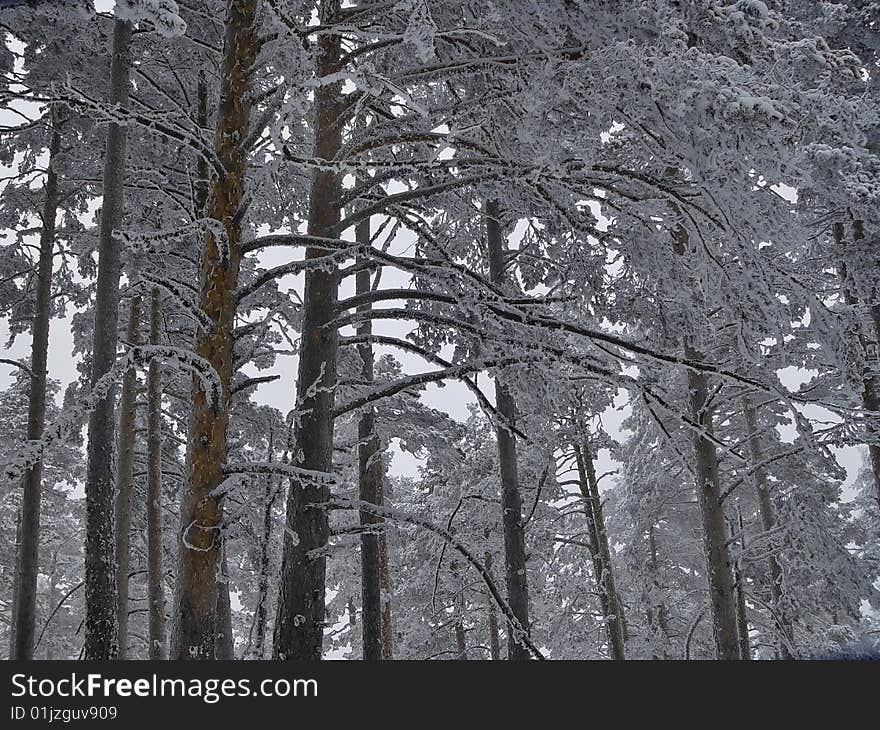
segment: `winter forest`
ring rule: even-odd
[[[880,627],[880,2],[860,0],[4,0],[0,19],[0,656],[16,659],[318,660],[805,659],[877,654]]]

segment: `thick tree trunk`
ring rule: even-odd
[[[612,657],[617,660],[625,660],[625,640],[621,607],[614,580],[609,548],[592,455],[586,446],[575,446],[574,448],[581,492],[584,499],[584,507],[587,524],[591,556],[599,594],[600,603]]]
[[[326,557],[321,553],[330,537],[327,511],[309,507],[327,500],[328,487],[317,481],[292,479],[288,494],[279,600],[274,633],[273,658],[289,660],[317,660],[321,659],[325,614]],[[339,273],[329,266],[310,269],[305,273],[304,316],[300,350],[296,405],[298,412],[293,464],[297,467],[323,473],[331,472],[333,445],[333,405],[336,380],[338,333],[330,324],[335,316]],[[333,160],[340,147],[343,120],[340,105],[340,81],[318,86],[315,92],[315,158]],[[335,170],[321,169],[313,172],[308,227],[308,235],[334,238],[340,215],[338,201],[339,180]],[[341,49],[339,34],[327,33],[319,38],[316,77],[323,78],[338,72]],[[339,0],[323,0],[318,16],[322,23],[332,23],[339,10]],[[311,246],[306,248],[306,260],[326,255],[326,249]]]
[[[731,562],[727,539],[723,506],[721,502],[717,456],[714,443],[702,433],[694,432],[693,439],[696,467],[696,484],[697,500],[700,507],[707,567],[707,574],[717,659],[736,660],[740,655],[735,596]],[[707,407],[708,391],[706,376],[701,372],[689,370],[687,375],[689,394],[690,416],[693,422],[710,434],[712,430],[712,411]],[[704,357],[690,346],[685,346],[685,355],[690,360],[701,361]]]
[[[363,659],[367,661],[377,661],[382,659],[382,600],[379,537],[376,533],[364,531],[361,536],[362,628]],[[367,406],[363,411],[358,422],[359,450],[359,494],[361,500],[375,504],[380,504],[382,472],[381,448],[375,425],[375,415],[372,406]],[[367,342],[357,347],[361,360],[361,382],[369,387],[373,383],[374,367],[372,344]],[[356,273],[356,294],[367,294],[371,288],[371,272],[365,269]],[[384,520],[368,512],[360,511],[360,525],[366,529],[379,529]],[[370,220],[359,222],[356,231],[356,241],[368,246],[370,238]],[[358,335],[369,337],[372,332],[371,322],[368,318],[358,328]],[[357,308],[359,312],[371,309],[370,303]]]
[[[149,659],[166,659],[165,608],[162,529],[161,408],[162,392],[160,362],[155,358],[150,361],[147,380],[147,482],[146,505],[147,531],[147,582]],[[161,293],[155,286],[151,291],[150,344],[156,346],[160,341]]]
[[[502,488],[502,508],[505,554],[505,570],[508,603],[524,630],[529,631],[529,606],[524,535],[522,520],[521,497],[519,489],[516,440],[510,427],[515,426],[516,412],[515,403],[508,390],[496,375],[495,382],[496,408],[504,423],[497,425],[496,432]],[[486,229],[490,278],[493,283],[503,288],[508,285],[505,270],[505,246],[501,232],[498,201],[491,200],[486,203]],[[517,660],[530,659],[531,655],[525,644],[517,640],[516,632],[508,628],[508,659]]]
[[[116,571],[117,596],[117,619],[119,643],[118,659],[127,660],[128,646],[130,544],[133,463],[135,448],[137,379],[136,370],[133,366],[124,374],[119,407],[119,425],[117,437],[117,490],[115,504]],[[132,345],[140,345],[141,296],[131,297],[126,337]]]
[[[85,659],[114,659],[118,653],[117,594],[115,570],[113,452],[115,425],[115,387],[111,387],[106,397],[97,404],[90,414],[88,432],[88,460],[86,484],[85,617]],[[120,246],[113,238],[113,230],[122,222],[127,133],[124,125],[110,124],[107,137],[103,183],[103,198],[98,248],[98,273],[96,290],[91,382],[92,386],[111,369],[116,360],[119,293],[121,266]],[[110,91],[110,104],[125,106],[128,102],[131,26],[127,21],[115,20],[114,27]]]
[[[775,529],[776,523],[775,509],[770,494],[765,470],[761,465],[764,459],[758,428],[756,410],[749,397],[743,396],[742,405],[747,432],[754,486],[757,498],[759,515],[763,531],[769,535]],[[793,646],[793,634],[790,620],[787,618],[783,597],[784,586],[782,568],[776,556],[776,548],[769,537],[768,554],[768,563],[769,585],[771,603],[774,613],[773,619],[778,635],[777,648],[781,659],[792,659],[790,647]]]
[[[247,167],[247,151],[243,146],[250,132],[250,75],[257,55],[256,0],[228,0],[219,105],[214,150],[224,171],[212,184],[207,215],[223,223],[226,241],[218,241],[213,234],[206,238],[200,262],[200,307],[212,324],[208,331],[197,330],[195,352],[212,364],[219,377],[222,390],[219,403],[213,403],[194,377],[187,457],[188,472],[181,504],[181,527],[171,657],[175,659],[211,659],[215,657],[218,599],[217,575],[221,557],[222,504],[214,491],[223,479],[223,467],[226,461],[230,379],[232,374],[236,293],[241,257],[241,223]]]
[[[59,196],[57,176],[52,165],[61,149],[61,124],[58,113],[54,111],[50,115],[53,125],[49,147],[49,165],[46,179],[38,264],[34,319],[32,328],[31,373],[28,412],[27,437],[29,441],[41,438],[45,420],[48,348],[51,308],[51,291],[56,221]],[[42,490],[42,463],[38,462],[24,473],[14,594],[14,638],[12,659],[29,660],[33,658],[33,652],[40,529],[40,506]]]

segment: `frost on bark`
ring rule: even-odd
[[[321,659],[325,612],[326,557],[322,552],[330,535],[326,510],[309,508],[311,504],[325,502],[328,495],[328,487],[317,480],[292,479],[288,493],[280,589],[274,635],[273,657],[287,660],[317,660]],[[339,274],[333,265],[320,268],[309,268],[305,274],[304,309],[296,399],[297,420],[292,462],[295,467],[326,473],[331,472],[333,445],[333,405],[336,380],[338,333],[330,324],[335,315]],[[341,82],[321,84],[315,91],[315,130],[314,157],[333,161],[340,147],[343,119],[340,94]],[[334,238],[340,217],[338,198],[339,182],[337,173],[329,168],[313,171],[308,222],[308,235]],[[341,37],[333,32],[323,34],[317,44],[316,77],[325,78],[339,71]],[[337,17],[340,4],[334,0],[324,0],[319,13],[321,23],[331,24]],[[327,255],[326,249],[309,245],[304,253],[307,260]]]
[[[162,443],[161,420],[162,385],[159,358],[153,358],[150,362],[147,378],[147,481],[146,504],[147,536],[147,586],[149,659],[165,659],[167,654],[166,645],[162,523],[162,480],[161,447]],[[155,286],[151,293],[150,322],[150,344],[157,347],[160,343],[161,293]]]
[[[113,448],[115,427],[115,387],[111,386],[106,396],[99,401],[90,414],[88,429],[88,461],[86,483],[85,616],[85,659],[114,659],[118,654],[117,591],[115,572]],[[125,126],[111,123],[108,129],[104,164],[102,209],[98,246],[98,271],[95,300],[91,382],[92,388],[111,369],[116,360],[121,250],[112,233],[122,221],[127,134]],[[117,19],[114,24],[109,103],[125,107],[128,102],[131,24]]]
[[[584,502],[584,509],[587,523],[588,543],[599,593],[600,604],[612,657],[617,660],[625,660],[625,634],[623,614],[614,579],[609,546],[592,454],[586,445],[574,447],[580,489]]]
[[[57,209],[59,202],[58,179],[53,164],[61,150],[61,112],[55,109],[50,115],[52,126],[49,148],[49,162],[45,185],[35,299],[35,313],[32,328],[31,363],[31,376],[28,406],[27,439],[32,442],[42,436],[45,422],[48,348],[51,308],[51,293]],[[40,524],[40,506],[42,490],[42,462],[38,462],[24,473],[21,510],[17,527],[17,555],[13,594],[13,637],[11,658],[21,660],[33,659]]]
[[[771,535],[776,526],[776,514],[764,468],[760,466],[765,460],[758,430],[756,408],[747,395],[742,398],[742,407],[745,420],[753,478],[762,530],[767,535]],[[771,604],[774,614],[773,619],[777,634],[777,650],[781,659],[791,659],[794,645],[792,628],[783,599],[784,584],[782,568],[776,553],[778,548],[774,546],[771,538],[767,551],[768,555],[767,560]]]
[[[117,618],[119,641],[118,659],[127,660],[128,638],[130,549],[130,537],[132,510],[132,481],[135,446],[137,379],[135,367],[130,367],[124,375],[120,397],[117,448],[117,489],[115,503],[116,577],[118,599]],[[135,294],[130,300],[126,338],[132,346],[140,345],[141,297]]]
[[[214,150],[223,172],[213,180],[208,201],[208,216],[223,223],[225,241],[212,234],[205,239],[200,262],[200,307],[210,322],[210,327],[196,331],[195,352],[211,364],[219,376],[222,390],[219,403],[213,402],[197,381],[193,381],[187,457],[187,479],[181,503],[178,570],[171,655],[173,659],[214,659],[217,627],[218,585],[221,557],[222,504],[214,491],[223,479],[223,466],[226,460],[229,398],[229,385],[232,377],[236,291],[241,259],[241,217],[247,168],[247,150],[243,149],[250,129],[250,77],[257,53],[256,0],[228,0],[220,92]]]
[[[502,490],[502,509],[505,555],[505,570],[508,601],[522,627],[529,632],[529,605],[524,537],[522,521],[521,495],[519,490],[516,440],[511,429],[515,424],[516,414],[515,401],[497,375],[495,381],[496,408],[503,422],[498,424],[496,431]],[[507,286],[506,277],[505,246],[502,235],[499,218],[499,207],[497,201],[491,200],[486,203],[486,227],[490,278],[492,282],[502,288]],[[525,645],[517,641],[513,631],[508,631],[508,659],[520,660],[530,658],[530,653]]]

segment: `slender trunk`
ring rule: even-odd
[[[147,483],[146,506],[147,530],[147,560],[148,566],[147,579],[149,659],[166,659],[165,609],[162,525],[161,414],[162,390],[160,364],[155,358],[150,361],[148,373],[147,452]],[[150,344],[156,346],[160,341],[161,291],[155,287],[151,291]]]
[[[133,462],[135,448],[137,379],[136,370],[133,366],[124,374],[119,407],[119,425],[117,437],[117,491],[115,503],[116,571],[116,580],[118,597],[117,618],[119,644],[118,659],[123,660],[128,658],[129,579],[130,565],[130,542]],[[140,343],[141,296],[137,295],[131,298],[126,337],[133,346]]]
[[[619,600],[617,595],[604,523],[596,476],[591,454],[586,446],[574,446],[575,457],[579,475],[579,483],[584,502],[584,507],[587,524],[591,556],[600,599],[600,603],[612,657],[617,660],[625,660],[625,640]]]
[[[868,448],[877,504],[880,508],[880,425],[876,425],[880,420],[880,374],[880,344],[880,304],[874,304],[869,307],[868,317],[860,317],[859,328],[859,340],[865,356],[865,371],[863,376],[861,398],[864,409],[870,412],[873,420],[868,422]],[[844,304],[854,308],[859,307],[859,300],[848,285],[848,275],[844,255],[838,267]],[[838,222],[833,225],[834,240],[839,249],[845,242],[844,224]],[[862,240],[864,236],[862,221],[853,221],[853,243]],[[867,322],[860,321],[864,319],[871,320]]]
[[[507,598],[511,609],[525,631],[529,631],[529,606],[524,535],[522,520],[521,495],[519,490],[516,440],[510,428],[515,425],[516,411],[514,400],[497,375],[495,381],[496,408],[504,423],[497,425],[496,432],[502,488],[502,502]],[[508,285],[505,270],[505,248],[499,220],[499,207],[497,201],[491,200],[486,203],[486,227],[490,278],[493,283],[504,289]],[[532,656],[524,643],[519,641],[515,631],[511,627],[508,631],[508,660],[528,660]]]
[[[753,473],[753,479],[758,505],[758,511],[764,533],[770,535],[776,526],[776,518],[774,506],[769,491],[765,469],[760,465],[765,461],[758,430],[756,410],[749,397],[744,395],[742,405],[748,436],[748,442]],[[773,545],[772,538],[767,538],[771,540],[768,547],[768,567],[771,604],[774,613],[773,620],[778,634],[777,649],[781,659],[792,659],[790,648],[793,644],[793,633],[790,621],[787,617],[783,597],[784,586],[782,568],[776,556],[777,547]]]
[[[229,580],[226,550],[225,543],[221,548],[221,567],[222,575],[218,585],[217,604],[217,628],[215,636],[215,658],[219,660],[235,660],[234,645],[234,637],[232,627],[231,604],[229,586]]]
[[[118,654],[117,592],[115,573],[113,450],[115,426],[115,387],[111,387],[106,397],[99,402],[90,414],[88,430],[88,460],[86,484],[85,606],[85,659],[114,659]],[[98,270],[95,303],[91,382],[92,386],[111,369],[116,360],[119,292],[121,265],[120,247],[113,238],[113,230],[122,222],[127,133],[125,125],[110,123],[107,136],[103,182],[103,198],[98,247]],[[125,107],[128,102],[131,24],[117,19],[114,26],[110,90],[110,103]]]
[[[659,657],[655,655],[654,658],[669,658],[667,649],[669,637],[668,614],[665,602],[661,601],[650,609],[649,623],[659,636],[662,643],[662,649]],[[658,574],[658,564],[655,532],[653,523],[649,529],[649,554],[652,585],[654,590],[660,590],[660,585]]]
[[[383,660],[393,660],[393,633],[391,595],[390,575],[388,555],[387,534],[384,530],[379,536],[379,552],[380,586],[382,601],[382,621],[381,626],[382,634]],[[378,504],[385,505],[384,484],[380,479],[378,486]]]
[[[247,150],[243,147],[250,130],[250,75],[257,55],[256,0],[228,0],[220,95],[215,140],[215,153],[224,171],[212,183],[207,216],[222,222],[226,238],[222,243],[213,234],[206,236],[200,262],[200,307],[211,323],[209,330],[197,330],[195,352],[212,364],[220,379],[219,403],[215,403],[193,378],[187,461],[188,473],[181,506],[178,570],[171,655],[173,659],[213,659],[217,633],[223,628],[218,625],[218,570],[221,559],[222,502],[214,492],[223,479],[223,466],[226,460],[229,411],[229,385],[232,373],[237,284],[241,260],[241,229],[247,167]]]
[[[8,659],[14,659],[15,655],[15,629],[18,601],[18,593],[20,577],[20,556],[21,534],[21,510],[17,510],[16,519],[16,531],[11,604],[9,628]]]
[[[57,177],[52,164],[61,149],[61,124],[58,113],[53,111],[50,116],[53,124],[49,147],[49,166],[46,179],[41,231],[34,318],[32,329],[31,376],[28,409],[27,437],[29,441],[42,437],[45,419],[48,347],[51,309],[51,290],[56,222],[59,195]],[[28,660],[33,658],[33,651],[40,528],[40,507],[42,488],[42,463],[38,462],[24,473],[16,570],[14,613],[14,659]]]
[[[734,560],[734,577],[736,589],[737,609],[737,623],[740,645],[740,660],[751,660],[751,651],[749,635],[747,609],[745,594],[744,575],[743,577],[741,559]],[[740,513],[739,517],[740,549],[742,554],[745,550],[744,524]]]
[[[274,501],[274,481],[270,474],[265,481],[262,532],[260,545],[259,562],[258,596],[255,611],[255,645],[251,652],[254,659],[264,659],[269,586],[270,548],[272,533],[272,512]],[[272,464],[274,458],[274,429],[270,426],[268,438],[267,461]]]
[[[288,493],[279,600],[274,635],[273,655],[276,659],[297,660],[317,660],[321,659],[325,614],[326,557],[322,552],[330,535],[326,510],[310,508],[312,504],[324,502],[329,494],[327,486],[319,481],[293,479]],[[298,414],[293,463],[296,467],[329,474],[332,469],[333,435],[333,410],[338,335],[331,323],[335,315],[338,281],[337,269],[329,265],[325,268],[311,268],[305,273],[304,315],[300,351],[296,405]],[[318,86],[315,92],[315,157],[333,160],[341,145],[342,117],[340,102],[341,81]],[[322,169],[313,171],[307,234],[320,237],[334,237],[340,214],[338,199],[339,180],[334,170]],[[342,41],[337,33],[326,33],[318,39],[317,78],[326,77],[338,72]],[[339,9],[339,0],[323,0],[318,15],[322,23],[333,23]],[[304,253],[307,260],[327,254],[327,250],[309,245]]]
[[[490,652],[490,658],[493,660],[500,660],[500,645],[499,630],[497,614],[497,608],[494,600],[490,596],[487,607],[488,613],[488,625]],[[492,556],[490,552],[486,550],[484,558],[484,563],[488,574],[492,575]]]
[[[461,620],[457,620],[455,624],[455,632],[457,655],[457,659],[462,661],[468,660],[465,629]]]
[[[367,661],[377,661],[382,659],[382,605],[379,542],[377,533],[364,531],[361,536],[361,559],[363,659]],[[382,467],[380,443],[375,427],[375,414],[371,405],[363,410],[358,422],[359,450],[359,495],[361,500],[375,504],[379,503],[380,483],[382,476]],[[357,347],[361,362],[361,382],[368,386],[373,383],[374,365],[372,345],[368,342]],[[371,272],[365,269],[356,273],[356,294],[367,294],[371,288]],[[360,523],[366,530],[375,529],[384,522],[381,518],[364,511],[360,511]],[[370,239],[370,220],[359,222],[356,228],[356,241],[367,246]],[[369,336],[372,331],[371,322],[366,320],[358,328],[358,335]],[[371,310],[371,304],[364,304],[357,311]]]
[[[56,549],[52,556],[48,579],[48,588],[49,586],[47,606],[51,608],[56,605],[58,599],[57,572],[57,564],[58,552]],[[45,642],[45,650],[44,659],[50,661],[54,659],[53,642],[47,639]]]

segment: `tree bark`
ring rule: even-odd
[[[149,658],[158,660],[166,658],[165,608],[162,525],[161,412],[162,390],[160,364],[157,358],[150,360],[147,381],[148,400],[147,421],[147,483],[146,506],[147,530],[147,582]],[[160,343],[161,291],[155,286],[151,293],[150,328],[150,344],[155,346]]]
[[[272,511],[274,503],[274,481],[271,475],[265,478],[262,531],[259,558],[258,596],[255,611],[255,643],[251,653],[253,659],[264,659],[265,639],[268,605],[270,555],[269,550],[271,542],[272,528]],[[270,424],[268,439],[267,460],[270,464],[274,461],[274,431]]]
[[[129,579],[130,563],[130,542],[133,462],[135,448],[137,379],[136,370],[133,366],[127,370],[123,378],[119,409],[119,425],[117,437],[117,490],[115,504],[116,574],[117,594],[117,621],[119,642],[118,659],[123,660],[128,658]],[[132,345],[140,345],[141,296],[136,295],[131,298],[126,337]]]
[[[367,661],[378,661],[383,658],[382,641],[382,600],[379,537],[376,533],[364,531],[361,536],[362,627],[363,659]],[[375,414],[372,406],[367,406],[363,411],[358,422],[359,450],[359,494],[362,501],[380,505],[380,483],[382,479],[382,466],[380,442],[375,426]],[[374,363],[372,345],[367,342],[357,347],[361,362],[361,382],[367,386],[372,385],[374,376]],[[356,273],[356,294],[367,294],[371,289],[371,271],[364,269]],[[368,218],[356,226],[356,241],[367,246],[370,239],[370,222]],[[368,530],[384,523],[383,519],[362,510],[360,514],[360,525]],[[368,319],[356,329],[359,336],[369,336],[372,331],[371,323]],[[369,303],[358,307],[358,311],[367,311],[372,308]]]
[[[625,641],[622,614],[614,580],[607,535],[604,526],[604,520],[592,456],[586,445],[574,447],[575,457],[579,475],[579,483],[584,502],[592,561],[599,594],[602,613],[612,657],[617,660],[625,660]]]
[[[61,123],[58,113],[53,110],[50,114],[52,126],[49,148],[49,165],[46,179],[39,253],[34,321],[32,326],[31,373],[28,412],[27,438],[30,442],[42,437],[45,421],[48,347],[51,310],[51,291],[56,223],[59,196],[57,175],[52,166],[61,149]],[[33,660],[33,652],[40,529],[40,506],[42,491],[42,462],[38,462],[24,473],[16,568],[14,607],[14,638],[12,658],[20,660]]]
[[[188,473],[181,506],[178,571],[171,655],[173,659],[211,659],[215,657],[218,599],[218,569],[221,557],[222,502],[214,491],[224,478],[223,469],[226,459],[229,412],[229,385],[232,373],[237,285],[241,260],[241,228],[248,154],[244,146],[250,132],[250,75],[257,55],[256,0],[228,0],[219,104],[214,150],[223,170],[212,183],[207,215],[223,223],[226,241],[220,241],[212,234],[206,237],[200,261],[200,307],[212,324],[208,331],[197,330],[195,352],[212,364],[221,382],[220,403],[213,403],[194,377],[188,441]]]
[[[511,429],[515,425],[516,411],[514,400],[497,375],[495,381],[496,408],[504,422],[496,427],[496,433],[502,488],[502,508],[505,554],[505,571],[508,603],[525,631],[529,631],[529,606],[524,535],[522,520],[521,495],[519,490],[516,440]],[[497,201],[491,200],[486,202],[486,225],[490,280],[499,287],[507,288],[507,279],[505,269],[505,246],[502,236],[499,218],[499,207]],[[517,640],[515,631],[508,629],[508,660],[524,660],[532,657],[524,643]]]
[[[500,642],[498,621],[497,614],[497,606],[490,596],[487,607],[488,613],[488,625],[490,652],[490,656],[491,660],[500,660]],[[487,571],[491,576],[492,570],[492,556],[490,552],[486,551],[484,557],[484,563]]]
[[[733,564],[734,568],[734,578],[736,589],[737,611],[737,623],[740,646],[740,660],[751,660],[751,650],[748,625],[747,607],[745,593],[744,577],[742,571],[741,559],[736,559]],[[740,546],[741,552],[745,552],[744,524],[740,513],[739,518]]]
[[[378,539],[379,545],[380,588],[382,599],[382,634],[383,660],[393,660],[393,632],[390,575],[388,554],[387,533],[383,530]],[[378,504],[385,505],[384,482],[380,480],[378,486]]]
[[[310,508],[312,504],[325,502],[329,494],[327,486],[317,481],[292,479],[288,493],[280,588],[274,635],[273,657],[287,660],[317,660],[321,659],[325,614],[326,557],[322,554],[330,534],[326,510]],[[304,316],[300,350],[296,405],[298,412],[293,464],[297,467],[327,474],[332,470],[333,434],[333,405],[336,380],[338,332],[330,325],[335,315],[339,274],[334,266],[311,268],[305,273]],[[320,85],[315,91],[315,157],[328,160],[334,159],[340,147],[343,118],[340,101],[341,81]],[[339,180],[335,170],[322,169],[313,171],[307,234],[320,237],[334,237],[340,217],[338,201]],[[325,33],[318,41],[316,77],[323,78],[338,72],[342,38],[336,33]],[[339,0],[322,0],[319,11],[319,22],[332,24],[339,11]],[[327,255],[326,249],[309,245],[304,253],[307,260]]]

